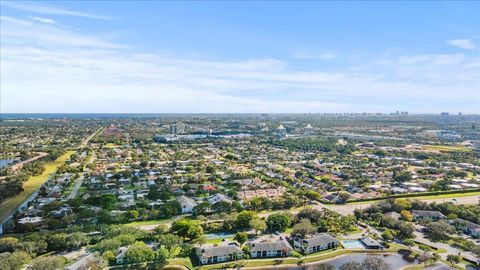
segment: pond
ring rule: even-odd
[[[351,254],[339,256],[331,259],[322,261],[317,264],[305,266],[293,267],[287,269],[292,270],[315,270],[317,265],[323,264],[327,264],[331,265],[335,267],[335,269],[339,269],[342,265],[348,262],[361,262],[368,256],[380,257],[381,258],[390,265],[392,270],[396,270],[401,269],[407,266],[416,264],[418,263],[413,262],[409,262],[403,259],[401,254],[395,253],[393,254]]]

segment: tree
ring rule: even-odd
[[[137,242],[135,243],[129,247],[125,254],[125,259],[130,263],[136,263],[152,261],[155,257],[155,254],[145,243],[141,242]]]
[[[392,232],[389,230],[385,230],[382,234],[382,238],[386,241],[392,241],[394,238]]]
[[[66,239],[68,235],[64,233],[54,233],[56,234],[52,234],[48,239],[47,237],[48,249],[48,250],[53,251],[62,251],[67,249]]]
[[[407,210],[403,210],[400,212],[402,219],[405,219],[403,220],[407,221],[411,222],[413,219],[413,215]]]
[[[449,235],[454,233],[455,229],[449,224],[444,221],[441,221],[437,222],[433,222],[429,224],[425,227],[425,234],[433,241],[438,241],[447,240],[451,237]]]
[[[267,228],[267,226],[264,220],[261,219],[257,217],[250,221],[249,226],[250,227],[255,231],[255,234],[259,234],[257,233],[263,231]]]
[[[245,233],[243,232],[239,232],[235,234],[234,240],[235,240],[241,245],[242,245],[247,241],[248,237],[249,236]]]
[[[185,219],[181,219],[172,223],[171,232],[174,234],[187,239],[193,240],[197,238],[203,234],[203,230],[199,223],[196,221]]]
[[[197,215],[203,215],[207,213],[210,208],[211,207],[209,202],[207,200],[206,202],[202,202],[195,206],[193,210],[194,214]]]
[[[409,247],[409,251],[413,245],[414,246],[415,243],[414,242],[412,239],[405,239],[403,242],[403,244],[407,245]]]
[[[163,249],[159,249],[155,254],[155,257],[153,262],[149,263],[148,268],[149,269],[154,270],[158,270],[163,269],[167,262],[167,251]]]
[[[307,219],[302,219],[301,221],[293,226],[293,230],[292,233],[293,235],[297,234],[303,236],[301,237],[305,237],[307,235],[313,234],[317,231],[316,227],[312,225],[311,221]]]
[[[118,240],[121,244],[121,246],[127,246],[134,243],[136,239],[133,235],[127,234],[122,234],[113,238],[114,240]]]
[[[108,210],[112,210],[116,202],[116,196],[111,194],[103,194],[101,197],[99,205],[100,204],[104,209]]]
[[[66,248],[69,250],[76,250],[85,245],[88,244],[89,240],[85,233],[77,232],[70,234],[65,238],[66,244]]]
[[[136,210],[129,210],[126,214],[127,219],[130,221],[132,221],[138,219],[139,215],[139,212]]]
[[[104,252],[102,255],[103,260],[109,263],[109,264],[113,264],[115,262],[116,258],[116,256],[114,252],[109,250],[109,251]]]
[[[357,262],[347,262],[340,266],[339,270],[363,270],[363,267],[361,263]]]
[[[12,252],[14,249],[20,242],[17,238],[13,237],[5,237],[0,239],[0,253],[3,252]]]
[[[36,260],[32,263],[31,269],[34,270],[54,270],[63,268],[64,264],[65,264],[65,260],[63,257],[57,256],[48,256],[46,257],[40,258]]]
[[[277,231],[281,232],[285,231],[290,225],[291,223],[291,219],[289,214],[285,213],[275,213],[270,215],[269,216],[266,223],[268,228],[271,232],[273,232]]]
[[[103,253],[107,251],[116,251],[121,246],[121,242],[119,240],[113,239],[104,239],[95,245],[95,250],[100,251],[98,252]]]
[[[392,269],[390,264],[387,263],[379,257],[368,256],[363,260],[362,265],[363,269],[366,270],[388,270]]]
[[[407,171],[394,171],[393,178],[396,182],[404,182],[412,180],[412,176],[411,172]]]
[[[180,237],[173,234],[165,234],[158,236],[158,240],[159,244],[165,248],[168,252],[170,256],[173,253],[171,253],[173,249],[179,247],[182,243],[183,242],[181,238]]]
[[[399,222],[396,228],[398,230],[397,235],[398,238],[402,239],[411,238],[415,237],[414,234],[415,229],[413,225],[403,222]]]
[[[160,208],[159,209],[163,216],[166,217],[171,217],[175,215],[180,214],[182,210],[182,208],[179,202],[177,201],[170,201],[160,206]]]
[[[21,251],[17,251],[4,256],[0,256],[0,269],[5,270],[17,270],[21,269],[23,265],[29,262],[31,258],[28,253]]]
[[[36,239],[35,241],[23,241],[18,244],[15,248],[15,250],[20,251],[24,251],[31,255],[33,257],[37,256],[38,254],[45,253],[47,250],[47,243],[44,241],[40,239]]]
[[[158,235],[163,234],[169,231],[169,229],[167,225],[163,224],[159,224],[158,226],[153,229],[154,234]]]
[[[462,259],[460,255],[456,255],[451,254],[447,255],[447,261],[451,263],[452,265],[460,263],[461,259]]]
[[[438,253],[434,252],[433,252],[431,257],[430,258],[431,263],[434,263],[440,260],[441,258],[441,257]]]
[[[246,211],[244,210],[238,214],[236,222],[236,226],[239,228],[249,228],[250,226],[250,222],[255,218],[257,218],[257,214],[255,212],[251,211]]]

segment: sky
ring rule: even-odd
[[[382,112],[407,111],[411,113],[480,113],[480,2],[388,1],[288,2],[250,1],[220,2],[95,1],[0,1],[0,113],[291,113]]]

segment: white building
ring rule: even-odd
[[[197,204],[194,200],[183,195],[176,198],[176,199],[180,204],[182,209],[182,213],[190,213],[194,210],[193,209]]]

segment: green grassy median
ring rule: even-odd
[[[46,182],[52,173],[56,172],[57,168],[64,164],[70,157],[75,151],[66,151],[68,152],[59,157],[54,161],[52,161],[45,163],[45,171],[41,174],[37,176],[31,176],[28,180],[23,183],[23,191],[16,196],[5,200],[0,204],[0,221],[3,221],[5,219],[23,203],[26,199]]]

